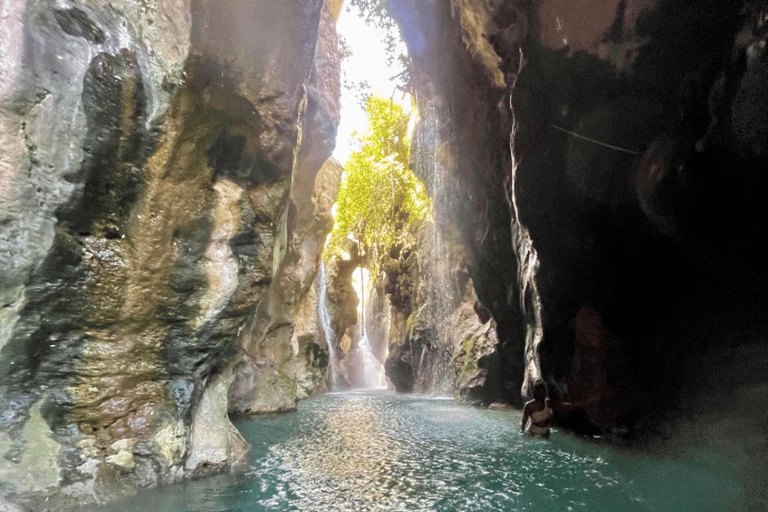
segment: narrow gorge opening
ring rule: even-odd
[[[0,510],[32,510],[303,510],[546,511],[767,510],[768,476],[768,269],[761,240],[768,229],[763,200],[768,196],[768,2],[764,0],[349,0],[107,0],[16,0],[0,7],[0,481]],[[359,9],[403,36],[408,67],[386,71],[387,56],[365,52],[372,29],[357,44],[337,29]],[[343,55],[363,54],[363,70],[398,77],[410,100],[394,87],[378,92],[366,76],[351,79],[359,136],[342,127],[354,115],[340,111]],[[549,396],[530,405],[552,420],[528,422],[521,409],[540,382]],[[533,425],[549,439],[523,435]]]
[[[398,24],[388,13],[385,5],[374,2],[354,2],[343,10],[337,24],[342,54],[341,120],[335,155],[344,166],[337,202],[334,206],[334,224],[322,257],[331,275],[331,284],[340,273],[351,279],[355,294],[346,296],[346,301],[358,303],[354,325],[337,325],[337,329],[327,340],[338,345],[328,349],[338,360],[331,360],[332,389],[371,387],[418,393],[452,394],[455,379],[452,364],[454,345],[447,324],[466,291],[458,292],[467,282],[456,283],[457,274],[466,273],[459,263],[458,244],[450,245],[447,241],[458,228],[451,220],[443,163],[451,158],[451,149],[434,106],[428,103],[425,113],[418,110],[412,76],[416,74]]]

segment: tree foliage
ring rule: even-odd
[[[410,147],[409,128],[410,117],[401,106],[385,98],[371,95],[366,102],[366,112],[368,119],[368,131],[360,137],[361,149],[352,153],[344,169],[345,178],[339,190],[335,223],[325,250],[325,258],[337,257],[348,248],[350,238],[357,242],[360,254],[364,256],[372,273],[377,272],[382,257],[394,247],[410,247],[416,243],[416,230],[430,213],[431,207],[424,185],[408,167]]]

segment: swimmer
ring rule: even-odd
[[[539,382],[534,385],[533,393],[534,399],[525,404],[521,424],[521,431],[531,435],[537,435],[548,438],[550,431],[549,427],[552,421],[554,415],[550,405],[550,400],[548,396],[546,384]],[[526,426],[530,419],[530,425],[526,432]]]

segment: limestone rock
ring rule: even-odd
[[[3,489],[4,492],[20,493],[29,492],[50,492],[58,486],[60,477],[58,463],[61,446],[53,439],[53,434],[41,414],[43,399],[30,408],[30,419],[26,422],[18,439],[13,439],[4,432],[0,432],[0,450],[6,454],[12,454],[14,460],[0,465],[0,480],[11,489]],[[19,443],[24,446],[23,450],[19,448]]]
[[[0,498],[0,512],[25,512],[23,508],[5,500],[4,498]]]
[[[353,257],[349,260],[334,261],[327,269],[328,293],[328,307],[332,320],[332,327],[339,342],[357,322],[357,310],[359,299],[352,283],[352,274],[361,262]],[[345,351],[349,349],[347,345]]]
[[[294,310],[294,333],[291,341],[297,350],[296,376],[297,380],[297,395],[299,399],[305,398],[317,392],[327,389],[326,382],[326,376],[330,362],[329,355],[321,325],[318,318],[317,287],[315,282],[312,287],[297,304]]]
[[[486,402],[492,393],[487,388],[492,387],[486,380],[487,369],[480,369],[495,352],[497,340],[494,323],[490,322],[486,312],[483,320],[477,310],[478,300],[467,268],[466,255],[461,245],[453,244],[450,238],[450,222],[442,226],[427,223],[423,226],[419,246],[413,251],[404,251],[382,265],[384,270],[373,297],[368,301],[367,330],[371,339],[385,339],[387,344],[385,370],[387,376],[398,392],[449,393]]]
[[[191,430],[189,454],[186,459],[185,464],[186,469],[198,473],[204,470],[218,469],[225,465],[236,466],[242,463],[249,452],[249,446],[229,420],[227,412],[228,405],[227,396],[234,375],[230,370],[213,379],[206,388],[194,414]]]
[[[319,328],[312,284],[315,278],[324,241],[332,225],[331,209],[337,195],[342,168],[334,159],[327,159],[318,169],[307,159],[315,150],[299,153],[298,172],[311,172],[312,188],[308,191],[304,190],[306,175],[294,181],[291,191],[295,214],[288,222],[292,227],[284,256],[265,300],[261,303],[243,332],[241,339],[245,354],[229,393],[230,412],[261,413],[295,409],[296,400],[304,398],[324,385],[324,376],[328,361],[326,350],[319,345],[317,333]],[[333,148],[329,142],[323,149],[328,156]],[[316,122],[307,121],[310,129],[319,130]],[[256,337],[264,337],[256,343]]]
[[[0,473],[13,472],[34,453],[48,462],[34,480],[16,478],[19,493],[58,489],[62,508],[70,501],[100,499],[141,487],[174,482],[203,462],[245,458],[246,444],[226,418],[228,390],[219,372],[239,363],[237,338],[254,310],[279,297],[273,290],[283,286],[293,305],[310,286],[328,224],[339,169],[314,179],[332,149],[338,117],[338,57],[333,19],[320,0],[305,2],[237,1],[224,3],[171,0],[89,2],[44,0],[3,6],[0,27],[5,47],[0,62],[0,143],[0,308]],[[220,433],[228,449],[211,456],[201,442],[201,427]],[[290,318],[277,338],[291,356],[274,360],[292,361]],[[262,372],[250,382],[270,381],[273,374]],[[187,460],[191,436],[196,427],[192,460]]]

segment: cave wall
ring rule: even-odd
[[[510,208],[505,188],[509,173],[509,144],[510,116],[505,106],[507,87],[498,56],[485,35],[485,23],[488,18],[487,7],[481,2],[427,2],[417,5],[407,0],[389,3],[389,12],[400,24],[415,70],[411,78],[421,116],[437,118],[436,122],[426,125],[438,132],[432,136],[419,135],[427,130],[420,121],[414,141],[437,139],[441,145],[440,167],[416,165],[416,169],[431,195],[436,196],[431,183],[442,183],[440,194],[448,199],[450,221],[459,226],[468,256],[468,268],[477,296],[496,323],[498,360],[488,362],[493,369],[482,385],[484,400],[521,404],[520,384],[524,366],[525,321],[519,309],[517,275],[510,230]],[[432,173],[444,168],[445,177],[436,180]]]
[[[737,373],[728,362],[746,352],[764,370],[766,283],[761,251],[754,242],[766,228],[759,205],[765,193],[765,67],[765,6],[763,2],[690,2],[683,0],[620,0],[604,2],[458,0],[416,3],[390,1],[389,10],[400,24],[417,70],[412,78],[421,112],[436,110],[451,137],[451,180],[459,200],[454,212],[471,255],[471,275],[479,298],[497,322],[499,364],[491,385],[497,398],[518,405],[533,379],[546,379],[553,395],[577,405],[558,409],[559,423],[582,432],[627,437],[650,431],[706,407],[707,397],[718,396],[717,404],[744,393],[765,404],[765,372],[745,363]],[[731,400],[727,413],[737,416],[742,409]],[[520,243],[520,232],[529,236],[528,247]]]
[[[340,61],[334,18],[326,6],[317,31],[313,33],[301,28],[296,32],[306,37],[307,47],[313,49],[316,40],[317,52],[307,84],[306,107],[295,158],[293,178],[290,184],[290,195],[280,212],[281,228],[272,257],[273,276],[265,295],[249,318],[239,338],[239,345],[244,357],[237,369],[234,382],[229,394],[230,412],[267,412],[294,409],[297,398],[297,375],[293,364],[298,348],[293,338],[293,315],[295,307],[313,284],[325,240],[332,227],[331,207],[336,200],[342,169],[334,160],[323,166],[335,147],[336,129],[339,123]],[[288,78],[292,82],[303,88],[305,82],[294,82]],[[277,70],[283,67],[273,63]]]
[[[46,507],[60,508],[180,479],[203,469],[237,464],[248,448],[227,418],[230,402],[241,404],[260,380],[243,382],[264,359],[263,351],[279,352],[268,364],[287,364],[290,384],[272,404],[275,409],[288,407],[322,382],[325,371],[317,337],[306,320],[294,339],[292,309],[310,290],[341,172],[338,164],[321,167],[333,149],[338,116],[338,61],[334,17],[321,0],[301,2],[173,0],[99,3],[32,0],[4,4],[1,18],[0,133],[4,150],[0,162],[0,469],[3,493],[33,504],[39,496],[51,498]],[[259,328],[281,334],[266,341]],[[231,382],[240,383],[233,397]]]
[[[376,354],[385,365],[386,375],[397,392],[431,394],[452,394],[458,398],[487,405],[494,400],[487,374],[497,343],[495,323],[478,299],[469,273],[466,249],[455,226],[450,222],[428,222],[422,225],[417,246],[411,250],[393,250],[382,266],[382,271],[371,293],[366,314],[367,330],[371,339],[383,340],[380,353]],[[441,206],[435,205],[436,217]]]

